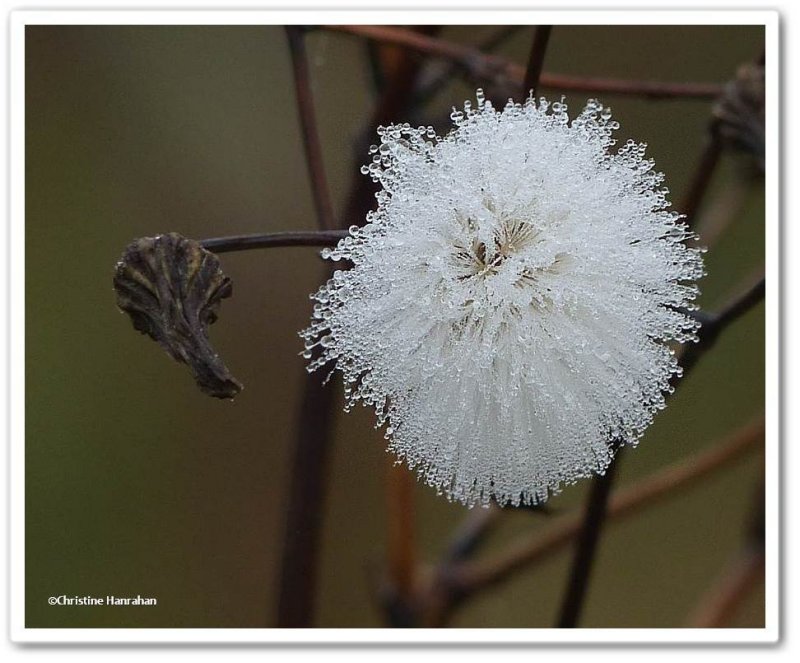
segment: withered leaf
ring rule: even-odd
[[[741,66],[738,70],[735,78],[727,84],[722,95],[713,106],[712,113],[717,122],[717,129],[721,138],[736,148],[752,154],[759,169],[763,172],[765,155],[765,69],[762,63],[750,63]]]
[[[187,364],[191,370],[198,386],[203,392],[218,398],[233,398],[243,387],[231,374],[211,345],[208,336],[208,326],[215,321],[221,300],[232,295],[232,281],[221,271],[218,257],[203,248],[200,243],[175,233],[139,238],[126,247],[115,271],[114,282],[118,307],[130,315],[134,328],[158,342],[174,360]]]

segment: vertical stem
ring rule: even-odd
[[[523,96],[530,94],[535,99],[536,91],[543,66],[544,59],[550,36],[552,30],[552,26],[546,25],[541,25],[536,28],[533,42],[525,75],[523,87]]]
[[[585,598],[592,566],[607,510],[608,501],[621,448],[620,448],[604,474],[595,478],[592,484],[580,533],[577,542],[566,593],[563,601],[557,627],[562,628],[573,628],[577,625]]]
[[[285,533],[280,574],[277,623],[278,627],[295,628],[312,626],[317,584],[318,551],[322,526],[325,485],[325,475],[330,446],[334,391],[322,385],[322,376],[315,374],[308,377],[299,416],[290,484]]]
[[[324,388],[320,376],[314,375],[306,379],[298,424],[292,464],[279,582],[277,623],[279,627],[307,627],[312,625],[317,585],[317,573],[327,464],[331,437],[333,390]],[[314,202],[319,226],[323,229],[333,229],[336,225],[322,157],[322,152],[313,104],[308,65],[302,28],[288,25],[286,29],[293,67],[297,102]]]
[[[402,603],[409,604],[413,600],[415,559],[413,490],[415,477],[403,466],[395,465],[393,459],[389,459],[391,466],[388,471],[387,492],[387,526],[388,530],[387,545],[389,578],[393,592]]]
[[[309,174],[312,184],[312,192],[316,211],[320,227],[324,229],[333,229],[336,224],[325,171],[320,140],[316,120],[303,29],[296,26],[287,26],[286,31],[290,48],[294,76],[296,96]]]

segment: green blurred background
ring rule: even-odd
[[[174,230],[191,237],[314,227],[315,219],[305,167],[286,40],[281,27],[35,26],[26,32],[26,397],[26,625],[30,627],[261,627],[275,624],[276,583],[293,435],[305,371],[297,331],[305,326],[323,268],[314,248],[289,248],[224,255],[223,267],[234,283],[234,297],[224,303],[211,340],[246,388],[235,402],[219,402],[198,392],[186,368],[172,362],[116,309],[111,283],[114,262],[134,237]],[[759,480],[762,459],[752,454],[727,470],[627,520],[609,525],[601,544],[582,625],[594,627],[678,627],[743,540],[744,521]],[[389,463],[371,413],[363,409],[338,417],[327,493],[316,625],[334,627],[381,626],[368,574],[385,560],[385,475]],[[757,26],[555,27],[544,69],[559,73],[722,83],[763,48],[763,30]],[[714,442],[764,410],[764,319],[761,305],[724,334],[620,469],[620,486]],[[314,32],[308,39],[313,84],[327,168],[335,200],[341,208],[355,174],[353,148],[375,103],[364,42],[347,35]],[[704,139],[708,101],[652,101],[607,97],[622,127],[619,137],[645,140],[677,203],[684,191]],[[571,554],[569,549],[469,603],[452,622],[462,627],[550,626],[556,616]],[[701,304],[713,308],[764,263],[764,193],[759,183],[751,188],[724,238],[708,254]],[[415,486],[419,556],[433,562],[466,512],[422,485]],[[157,608],[49,607],[49,595],[157,596]],[[548,527],[544,516],[516,512],[506,517],[487,549],[498,549],[519,534]],[[727,156],[714,179],[710,202],[740,184],[741,159]],[[475,93],[458,81],[442,90],[430,105],[432,118]],[[761,586],[736,615],[734,626],[763,626],[764,594]],[[499,50],[524,65],[533,31],[526,27]],[[452,26],[442,36],[475,44],[494,28]],[[578,506],[587,488],[584,482],[550,501],[555,510]],[[574,110],[586,99],[568,94]]]

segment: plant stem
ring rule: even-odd
[[[566,593],[564,597],[557,625],[560,628],[575,628],[579,620],[587,591],[589,579],[598,543],[606,515],[608,501],[621,449],[616,452],[617,456],[609,465],[603,475],[596,477],[593,481],[578,539]]]
[[[699,360],[715,343],[720,334],[730,325],[762,301],[765,295],[765,279],[763,274],[754,282],[749,284],[743,288],[722,307],[717,313],[709,316],[699,316],[703,325],[698,332],[698,342],[685,348],[681,356],[680,363],[683,369],[683,379],[692,370]]]
[[[326,247],[334,245],[348,234],[348,230],[314,230],[310,231],[286,231],[256,234],[238,235],[204,239],[200,241],[201,245],[208,250],[217,253],[223,253],[255,249],[300,246]]]
[[[504,556],[499,556],[496,561],[475,566],[468,562],[461,565],[464,569],[474,568],[472,572],[464,572],[451,564],[445,565],[436,580],[426,619],[429,625],[440,625],[456,604],[482,587],[499,581],[525,564],[569,542],[579,532],[584,531],[570,574],[568,595],[573,597],[568,605],[571,614],[578,617],[589,578],[592,557],[595,551],[605,514],[615,516],[631,507],[640,499],[644,502],[652,498],[645,485],[641,494],[636,496],[632,505],[612,499],[610,507],[605,507],[613,481],[613,476],[606,479],[605,475],[595,478],[594,482],[607,485],[592,488],[583,518],[571,516],[560,529],[554,529],[547,538],[513,548]],[[710,349],[721,332],[763,299],[765,290],[763,278],[746,287],[715,314],[706,316],[698,342],[689,348],[681,358],[684,379],[692,370],[701,356]],[[749,428],[730,443],[735,454],[742,444],[748,447],[759,434],[763,439],[763,419],[759,426]],[[697,468],[688,467],[688,474],[678,470],[674,483],[678,485],[694,477],[692,469],[703,470],[706,458],[693,459]],[[653,479],[657,494],[671,489],[671,482],[666,484],[656,475]],[[709,469],[715,469],[717,461],[725,462],[725,455],[720,459],[712,455]],[[606,470],[607,474],[613,470],[616,457]]]
[[[387,461],[390,465],[387,478],[387,543],[388,573],[391,590],[394,597],[400,604],[409,607],[413,604],[415,577],[414,507],[413,500],[414,477],[406,467],[393,464],[393,459],[387,457]]]
[[[325,389],[319,376],[310,376],[305,383],[292,462],[278,593],[278,626],[294,628],[312,626],[314,614],[327,463],[330,452],[333,390]],[[319,227],[330,231],[335,225],[332,205],[326,179],[313,102],[303,33],[301,28],[289,26],[286,30],[293,65],[298,111],[300,116],[308,167]]]
[[[310,375],[307,380],[297,424],[297,431],[287,507],[286,523],[280,574],[277,622],[277,627],[290,628],[310,627],[313,623],[318,570],[318,555],[322,526],[325,491],[325,475],[330,448],[334,390],[324,387],[320,375]]]
[[[687,191],[684,197],[680,210],[686,217],[685,222],[690,229],[696,226],[698,213],[707,192],[722,153],[722,146],[713,129],[706,139],[706,143],[696,166]]]
[[[321,145],[316,119],[303,28],[295,26],[286,26],[286,32],[290,48],[294,77],[297,106],[299,114],[308,170],[312,185],[313,198],[320,227],[324,229],[333,229],[336,224],[325,171]]]
[[[728,626],[740,606],[750,595],[764,575],[764,566],[765,560],[763,548],[748,546],[733,558],[711,588],[702,597],[689,620],[687,626],[697,628],[719,628]]]
[[[537,26],[523,83],[523,96],[530,94],[531,97],[535,98],[542,71],[546,51],[552,29],[550,25]]]
[[[522,87],[525,77],[525,68],[502,57],[483,53],[472,47],[420,34],[407,29],[385,26],[353,25],[325,25],[323,29],[347,33],[386,43],[393,43],[424,54],[456,62],[476,79],[510,83]],[[653,81],[640,81],[603,78],[589,78],[543,73],[540,82],[541,86],[566,91],[640,96],[651,99],[681,98],[712,99],[719,95],[724,86],[713,83],[676,83]]]
[[[430,625],[440,625],[459,602],[481,591],[507,580],[516,572],[555,553],[573,540],[582,531],[583,519],[581,513],[569,513],[555,518],[552,526],[543,533],[522,538],[504,550],[487,559],[451,565],[448,570],[448,596],[439,614],[429,616]],[[710,474],[726,467],[763,442],[765,422],[762,416],[758,421],[748,424],[709,449],[672,464],[644,478],[628,487],[612,493],[608,505],[607,514],[608,520],[617,520],[634,514],[683,488],[689,487]]]
[[[422,63],[406,51],[394,67],[386,86],[383,90],[364,134],[362,149],[358,148],[358,161],[360,169],[360,161],[367,152],[367,147],[378,126],[386,125],[397,119],[412,104],[414,87]],[[361,224],[375,202],[374,194],[378,186],[369,177],[361,175],[360,170],[358,170],[345,205],[344,218],[352,219],[354,223]],[[412,30],[404,31],[423,39],[434,38]],[[438,30],[438,26],[427,26],[421,28],[430,32]]]

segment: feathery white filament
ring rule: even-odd
[[[512,104],[497,112],[478,90],[478,104],[453,113],[454,130],[442,139],[431,128],[395,125],[379,129],[380,145],[371,147],[372,163],[362,170],[382,185],[378,209],[324,257],[352,261],[352,269],[337,272],[316,294],[312,323],[303,333],[310,372],[330,363],[342,372],[349,407],[358,400],[375,408],[391,450],[448,497],[466,503],[540,503],[564,484],[605,470],[611,458],[610,440],[634,445],[663,404],[670,378],[681,371],[666,341],[694,341],[697,323],[686,314],[698,292],[693,282],[704,273],[699,250],[685,246],[689,234],[659,188],[663,177],[644,156],[645,145],[630,141],[614,152],[610,111],[592,99],[571,123],[564,102]]]

